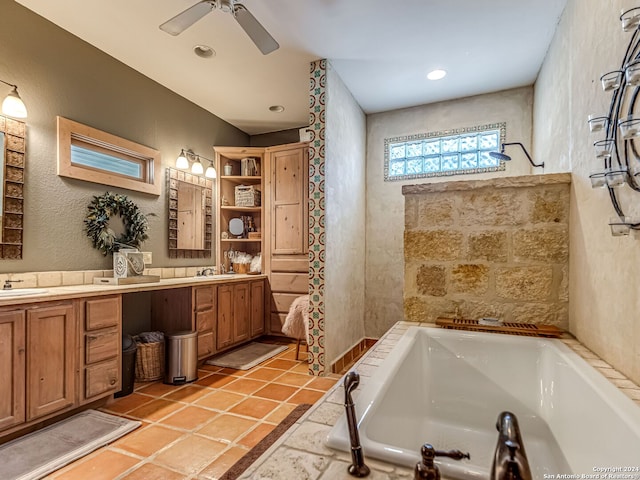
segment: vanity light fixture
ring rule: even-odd
[[[518,145],[522,149],[531,165],[534,167],[544,167],[544,162],[538,164],[534,163],[530,155],[522,143],[518,142],[512,142],[508,143],[503,143],[499,152],[495,151],[490,152],[489,155],[494,158],[503,161],[511,161],[512,157],[504,153],[505,149],[505,146]]]
[[[16,118],[27,118],[27,112],[26,107],[24,103],[18,93],[16,85],[7,82],[3,80],[0,80],[3,83],[13,88],[13,90],[7,95],[2,103],[2,112],[4,115]]]
[[[201,175],[204,173],[205,177],[210,178],[216,178],[217,175],[212,160],[194,153],[191,149],[181,149],[180,155],[177,157],[175,165],[177,169],[186,170],[191,166],[191,173],[197,175]],[[201,161],[201,159],[209,162],[209,165],[205,171]]]

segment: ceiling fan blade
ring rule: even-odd
[[[277,42],[248,10],[244,5],[237,3],[234,6],[234,16],[240,25],[247,34],[264,55],[268,54],[278,49],[279,45]]]
[[[181,33],[212,10],[215,8],[209,1],[204,0],[185,10],[161,25],[159,28],[167,33],[175,36]]]

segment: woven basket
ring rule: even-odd
[[[254,187],[256,186],[250,186],[240,185],[235,187],[235,206],[240,207],[255,207],[260,206],[261,202],[261,192]]]
[[[165,346],[164,341],[159,342],[147,343],[136,342],[137,348],[135,371],[135,377],[136,381],[153,381],[161,379],[163,375],[164,361],[164,350]]]

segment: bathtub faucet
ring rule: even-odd
[[[496,425],[499,435],[490,476],[490,480],[532,480],[532,478],[517,419],[513,413],[506,411],[499,414]]]
[[[438,468],[434,462],[436,456],[442,456],[451,458],[455,460],[470,459],[470,454],[459,450],[443,451],[436,450],[431,444],[427,443],[421,447],[422,462],[417,462],[414,472],[414,480],[440,480],[441,476]]]
[[[345,407],[351,446],[352,463],[347,470],[349,474],[356,477],[365,477],[370,474],[370,469],[364,464],[364,456],[360,442],[356,416],[354,404],[351,393],[358,387],[360,379],[359,375],[356,371],[351,371],[346,374],[344,381],[345,397]]]

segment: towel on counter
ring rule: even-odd
[[[292,303],[282,327],[282,331],[286,336],[298,339],[303,339],[308,340],[309,330],[309,295],[304,295],[296,298]]]

